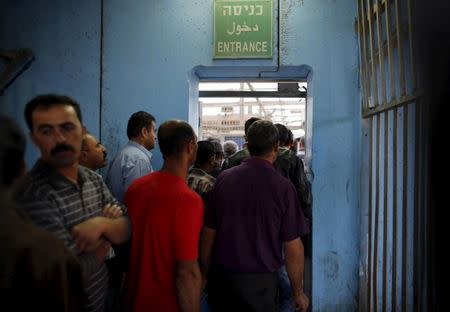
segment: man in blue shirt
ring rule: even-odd
[[[119,151],[111,162],[106,177],[106,183],[116,199],[123,203],[123,197],[129,185],[136,179],[153,171],[151,164],[152,153],[149,151],[154,148],[156,136],[155,133],[155,118],[150,114],[144,111],[140,111],[133,114],[128,121],[127,130],[127,134],[129,141],[126,146]]]

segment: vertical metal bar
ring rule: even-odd
[[[417,89],[417,79],[415,69],[415,57],[414,50],[413,37],[412,24],[411,11],[411,7],[410,0],[407,0],[408,26],[409,37],[410,53],[410,60],[412,84],[413,91],[414,93]]]
[[[385,148],[384,153],[384,188],[383,195],[384,193],[383,202],[383,265],[383,281],[382,285],[383,290],[382,303],[382,311],[387,312],[387,300],[388,278],[388,271],[387,264],[388,260],[387,255],[387,246],[388,242],[387,238],[388,232],[388,200],[388,171],[389,163],[388,165],[389,141],[388,139],[389,135],[389,110],[384,113],[385,118],[384,121],[384,144]]]
[[[401,42],[402,37],[401,34],[400,13],[400,8],[398,2],[400,0],[394,0],[395,2],[395,12],[396,28],[395,26],[397,38],[398,60],[398,66],[400,81],[400,97],[406,95],[405,79],[405,75],[403,63],[403,54]]]
[[[408,137],[408,105],[403,106],[403,179],[402,183],[403,187],[402,202],[403,209],[402,216],[403,221],[402,232],[402,311],[405,312],[407,311],[408,281],[408,274],[407,270],[408,266],[408,203]]]
[[[385,106],[387,102],[386,97],[386,84],[385,73],[384,58],[383,39],[383,35],[381,23],[382,7],[381,1],[377,0],[376,4],[377,8],[376,12],[375,13],[376,15],[375,20],[376,18],[377,31],[378,35],[377,37],[378,45],[379,67],[380,75],[381,93],[382,99],[381,104]]]
[[[422,126],[421,121],[421,108],[418,99],[415,103],[415,148],[414,171],[414,244],[413,248],[414,260],[413,278],[414,308],[415,311],[420,311],[422,301],[421,295],[419,292],[419,283],[421,283],[422,273],[421,267],[422,261],[422,252],[424,251],[422,247],[422,216],[420,212],[421,205],[422,191],[419,187],[419,181],[422,181],[421,166],[422,154],[421,149],[423,146],[422,138],[420,128]]]
[[[373,172],[373,149],[374,141],[373,137],[374,133],[373,129],[374,125],[374,115],[369,118],[370,122],[370,140],[369,163],[369,192],[368,196],[369,204],[369,218],[368,225],[369,223],[368,238],[368,299],[368,311],[371,312],[373,311],[373,298],[372,294],[373,280],[373,264],[374,262],[372,257],[373,241],[372,229],[373,225],[373,217],[372,219],[373,209],[372,198],[373,194],[372,190]]]
[[[393,246],[392,261],[393,265],[392,272],[392,299],[391,312],[397,312],[397,300],[398,302],[397,293],[398,283],[397,256],[398,240],[397,242],[398,228],[398,222],[397,199],[398,186],[397,183],[398,179],[397,168],[397,163],[398,159],[397,155],[398,143],[398,110],[399,109],[395,108],[393,113],[394,117],[393,122],[393,189]]]
[[[415,139],[416,143],[415,147],[414,186],[414,236],[413,257],[414,261],[413,272],[413,290],[414,306],[416,311],[421,311],[422,298],[419,293],[419,290],[422,277],[422,257],[421,252],[423,252],[422,243],[422,219],[420,214],[422,194],[422,190],[420,190],[418,184],[422,179],[421,165],[423,152],[421,148],[423,147],[421,126],[422,110],[420,106],[420,99],[415,104]],[[417,90],[417,82],[415,68],[414,47],[412,30],[411,7],[410,0],[407,0],[407,8],[409,43],[411,75],[412,83],[412,94]]]
[[[391,29],[391,23],[390,12],[391,2],[386,0],[385,5],[386,22],[387,42],[387,46],[388,64],[389,70],[390,92],[390,97],[389,102],[395,99],[396,98],[395,85],[395,78],[393,64],[393,46],[390,29]]]
[[[379,105],[378,102],[378,86],[376,76],[376,61],[374,49],[374,37],[372,28],[373,20],[373,16],[371,6],[369,0],[367,0],[367,15],[369,32],[370,48],[370,56],[372,72],[372,82],[371,84],[372,88],[373,102],[371,106],[370,103],[370,98],[369,101],[369,107],[375,107]]]
[[[379,238],[379,225],[380,203],[380,163],[381,153],[380,148],[381,126],[381,117],[380,113],[377,117],[377,146],[376,153],[377,151],[376,168],[376,178],[375,211],[375,218],[374,249],[374,276],[373,280],[374,290],[373,292],[374,296],[374,311],[379,312],[378,301],[378,264],[379,250],[378,246]]]
[[[358,10],[358,28],[360,43],[360,51],[361,51],[360,55],[361,83],[363,92],[362,101],[362,113],[368,109],[368,102],[367,104],[368,98],[367,82],[366,71],[367,71],[366,64],[367,59],[366,52],[366,41],[364,27],[364,21],[365,21],[364,17],[362,0],[357,0]]]

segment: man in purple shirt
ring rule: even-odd
[[[209,270],[208,279],[209,302],[213,311],[276,311],[278,307],[277,298],[278,279],[277,272],[282,263],[282,249],[284,249],[286,265],[293,293],[293,300],[298,311],[306,311],[310,301],[303,292],[303,271],[304,253],[300,235],[305,234],[308,230],[294,187],[288,180],[275,171],[273,163],[277,156],[278,148],[278,132],[275,126],[269,121],[260,120],[251,125],[248,131],[248,147],[251,157],[240,165],[225,171],[219,176],[211,195],[211,202],[206,212],[205,225],[202,235],[200,257],[204,279]]]

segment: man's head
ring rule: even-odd
[[[278,130],[280,146],[287,146],[289,143],[289,132],[290,130],[285,126],[281,124],[278,123],[274,125],[277,129]],[[292,136],[292,133],[291,134]]]
[[[255,122],[262,119],[258,118],[259,117],[252,117],[247,120],[246,121],[244,126],[245,136],[246,138],[247,136],[248,130],[251,125]]]
[[[81,154],[79,159],[79,163],[84,166],[94,171],[101,168],[105,167],[107,164],[107,157],[106,159],[107,153],[106,149],[91,133],[86,133],[83,137],[81,150]]]
[[[68,167],[77,163],[80,155],[82,137],[84,130],[81,120],[81,113],[78,103],[69,97],[63,95],[49,94],[34,97],[31,101],[27,103],[25,110],[25,118],[30,131],[31,138],[36,146],[40,149],[42,160],[54,167],[59,168]]]
[[[299,146],[299,150],[305,150],[305,139],[303,135],[302,137],[298,138]]]
[[[158,140],[160,149],[164,159],[171,158],[179,159],[186,154],[188,158],[189,165],[194,163],[197,151],[197,138],[191,126],[187,122],[180,120],[167,120],[158,128]]]
[[[198,146],[196,157],[195,165],[200,168],[204,170],[208,173],[212,171],[215,166],[216,162],[215,161],[215,149],[214,144],[210,141],[199,141],[197,142]]]
[[[148,151],[154,148],[156,136],[156,122],[154,116],[148,113],[143,111],[139,111],[131,115],[128,121],[127,128],[127,135],[129,139],[138,143],[145,147]]]
[[[15,180],[25,172],[24,155],[26,142],[24,134],[17,124],[10,119],[4,116],[0,116],[0,189],[4,190],[9,189]]]
[[[215,166],[217,167],[221,167],[222,164],[224,159],[224,153],[222,145],[218,139],[211,138],[207,140],[209,141],[213,144],[215,151]]]
[[[278,148],[279,143],[278,132],[277,128],[274,126],[272,122],[264,120],[259,120],[254,123],[249,127],[247,135],[248,141],[247,147],[249,151],[251,156],[263,157],[272,156],[276,155]]]
[[[236,153],[238,149],[238,147],[237,143],[231,140],[227,141],[225,141],[223,147],[224,151],[224,155],[226,159],[227,158]]]

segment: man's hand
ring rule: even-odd
[[[122,216],[123,214],[123,213],[120,207],[114,204],[107,204],[104,208],[103,207],[102,216],[107,218],[114,219]]]
[[[99,244],[97,246],[94,251],[94,254],[98,264],[101,265],[103,264],[108,253],[111,248],[111,244],[107,241],[103,239],[101,239]]]
[[[102,222],[102,217],[94,217],[74,226],[72,229],[72,234],[76,244],[79,249],[83,252],[89,252],[94,251],[98,244],[99,244],[99,240],[102,236],[104,231],[104,222]]]
[[[295,311],[306,312],[308,308],[309,304],[309,298],[305,295],[303,291],[298,291],[294,296]]]

